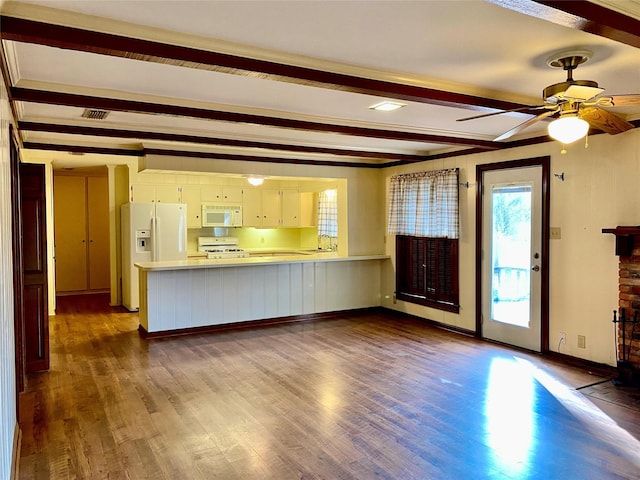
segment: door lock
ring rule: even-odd
[[[539,265],[535,265],[532,267],[532,271],[537,272],[540,270],[540,266]]]

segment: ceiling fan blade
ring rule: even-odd
[[[609,134],[614,135],[621,133],[634,128],[634,125],[630,123],[618,116],[612,113],[597,107],[590,107],[579,110],[579,117],[587,121],[592,127],[603,131]]]
[[[459,119],[455,121],[465,121],[477,119],[491,116],[514,112],[521,112],[541,109],[547,107],[545,104],[540,106],[528,107],[516,108],[518,109],[503,110],[495,112],[483,114],[478,115]]]
[[[640,106],[640,94],[629,94],[627,95],[616,95],[608,97],[610,99],[612,106],[618,107],[633,106]]]
[[[509,138],[514,135],[543,119],[552,115],[556,113],[558,110],[557,108],[540,114],[520,124],[496,138],[492,141],[500,141]]]

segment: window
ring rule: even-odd
[[[458,206],[458,169],[452,169],[395,176],[391,178],[390,190],[388,234],[396,234],[396,298],[403,300],[457,313],[459,309],[458,264],[459,213]]]
[[[439,238],[398,235],[396,239],[396,295],[398,299],[458,313],[459,309],[458,254],[458,239]]]
[[[318,198],[318,241],[319,247],[323,250],[337,250],[338,223],[338,213],[337,190],[331,189],[319,193]]]

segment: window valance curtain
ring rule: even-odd
[[[391,176],[390,187],[388,221],[388,234],[393,235],[408,235],[441,238],[457,239],[459,235],[458,169],[443,170]]]

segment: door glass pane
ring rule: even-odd
[[[530,285],[531,263],[531,186],[501,186],[492,188],[492,224],[491,243],[492,247],[491,314],[492,320],[522,327],[528,327],[530,322],[530,302],[531,292]]]

